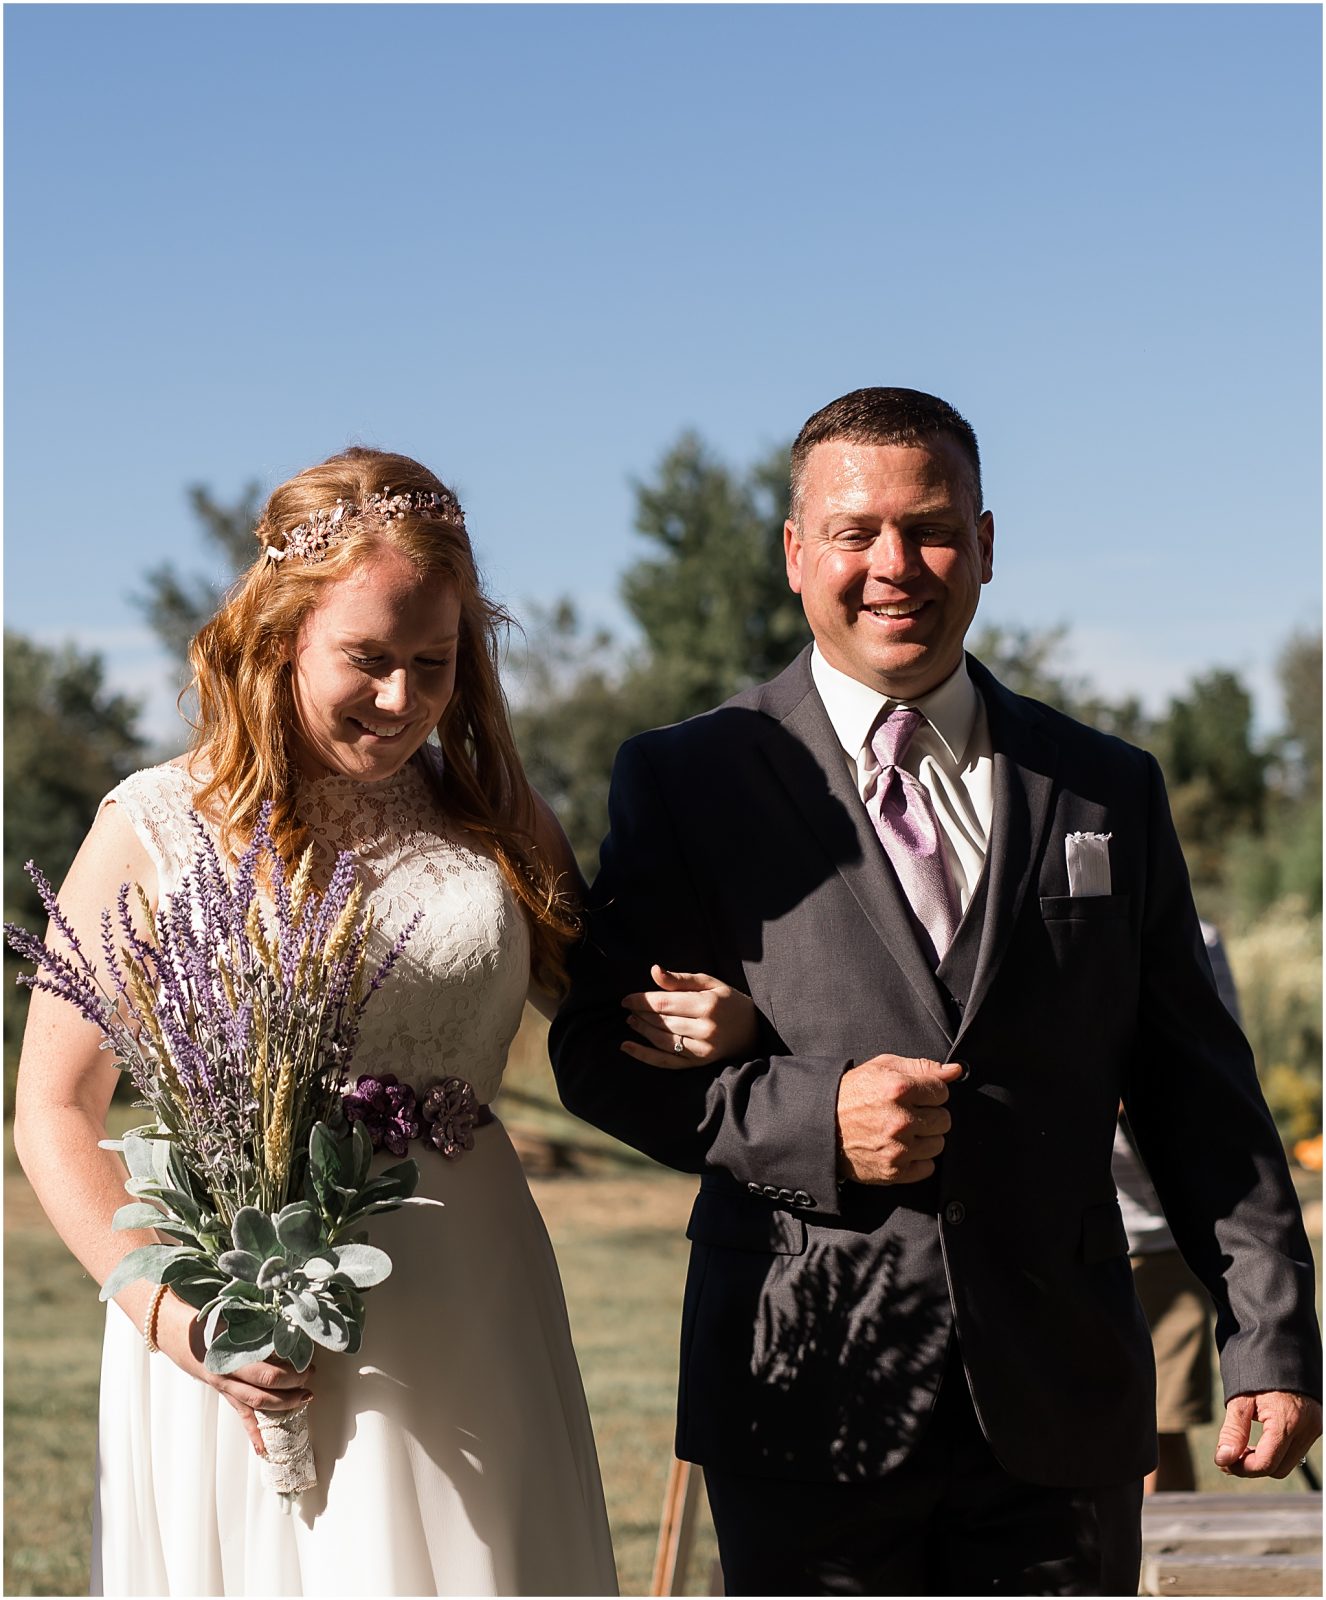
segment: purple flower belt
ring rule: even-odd
[[[419,1138],[451,1160],[474,1147],[474,1130],[495,1120],[490,1105],[480,1104],[470,1083],[455,1075],[438,1081],[423,1093],[422,1100],[410,1085],[400,1083],[394,1074],[363,1075],[343,1097],[343,1108],[348,1119],[362,1121],[375,1151],[384,1147],[397,1156],[404,1156],[411,1141]]]

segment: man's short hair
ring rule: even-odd
[[[869,387],[850,392],[826,405],[807,420],[794,442],[791,453],[791,518],[799,523],[806,463],[815,445],[836,440],[865,445],[922,444],[943,436],[954,440],[970,468],[977,512],[983,509],[979,451],[976,436],[969,423],[945,401],[923,392],[905,388]]]

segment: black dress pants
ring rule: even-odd
[[[859,1483],[803,1482],[745,1477],[704,1468],[728,1595],[1136,1595],[1140,1568],[1142,1484],[1062,1489],[1015,1480],[999,1465],[979,1429],[960,1362],[950,1359],[934,1413],[911,1456],[885,1477]]]

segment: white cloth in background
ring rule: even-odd
[[[552,1249],[506,1131],[496,1122],[476,1130],[474,1149],[452,1162],[419,1145],[420,1192],[444,1207],[407,1209],[374,1220],[373,1237],[393,1258],[392,1275],[368,1294],[365,1345],[354,1358],[317,1350],[310,1421],[320,1483],[286,1516],[269,1488],[237,1415],[215,1391],[184,1374],[163,1354],[148,1356],[141,1334],[115,1304],[108,1304],[101,1387],[92,1592],[113,1595],[615,1595],[615,1571],[592,1434]],[[523,915],[490,859],[442,836],[427,779],[412,765],[383,785],[333,778],[308,786],[306,815],[324,854],[353,846],[386,942],[420,906],[426,915],[395,972],[366,1014],[354,1068],[391,1072],[418,1088],[453,1072],[469,1078],[483,1103],[495,1095],[521,1012],[529,977],[529,936]],[[136,774],[113,792],[157,865],[161,892],[170,892],[192,850],[187,818],[193,789],[182,768],[167,765]],[[396,1160],[383,1151],[374,1170]]]
[[[1141,1160],[1121,1126],[1116,1125],[1112,1158],[1112,1172],[1128,1239],[1130,1255],[1148,1254],[1177,1248],[1158,1195]],[[1200,925],[1220,998],[1236,1022],[1241,1023],[1240,1009],[1232,973],[1220,934],[1214,925],[1203,920]]]

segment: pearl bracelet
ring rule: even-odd
[[[143,1326],[143,1335],[148,1352],[155,1353],[159,1348],[156,1339],[157,1326],[161,1304],[168,1291],[168,1285],[163,1283],[156,1288],[145,1315]]]

